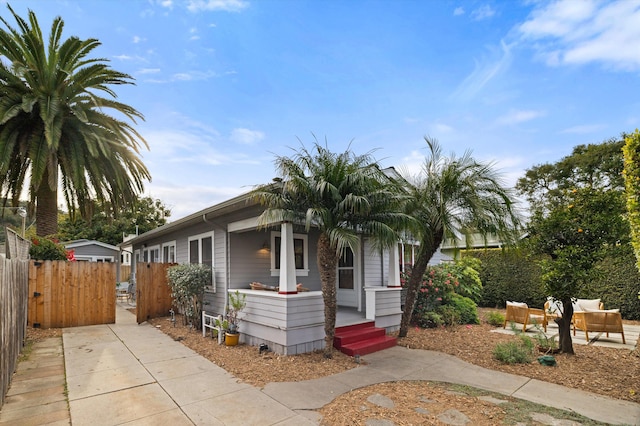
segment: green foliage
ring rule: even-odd
[[[209,266],[200,264],[182,264],[171,267],[167,269],[167,275],[168,283],[171,289],[175,304],[179,311],[184,314],[184,324],[190,323],[197,329],[201,329],[202,306],[205,287],[211,284],[212,278],[212,271]]]
[[[532,362],[534,351],[533,353],[534,345],[531,339],[526,336],[519,336],[518,340],[500,343],[495,346],[493,351],[493,355],[495,359],[503,363],[510,364],[524,364]]]
[[[546,298],[542,286],[541,276],[542,272],[538,261],[545,256],[533,256],[528,254],[528,250],[526,249],[514,250],[488,249],[463,251],[463,258],[468,256],[475,257],[481,260],[479,272],[482,283],[482,297],[479,303],[480,306],[497,308],[505,306],[507,300],[527,303],[529,306],[542,307]]]
[[[239,329],[238,315],[242,309],[246,306],[246,294],[240,294],[238,290],[234,292],[229,292],[229,304],[227,310],[226,318],[228,322],[228,331],[231,333],[237,333]]]
[[[165,224],[171,212],[161,200],[148,197],[141,197],[124,209],[113,209],[109,203],[96,202],[92,204],[93,213],[88,220],[75,216],[66,215],[60,222],[58,235],[61,240],[67,241],[86,238],[85,239],[94,240],[113,245],[121,244],[123,234],[143,233],[149,231]]]
[[[49,36],[41,30],[35,12],[29,11],[25,20],[7,6],[18,27],[12,27],[7,19],[1,19],[0,38],[0,55],[2,62],[0,69],[1,94],[0,111],[2,122],[0,129],[0,187],[15,203],[28,187],[30,202],[37,203],[36,227],[38,236],[57,234],[58,185],[59,184],[69,211],[85,213],[85,208],[93,199],[108,200],[117,209],[123,208],[143,190],[143,181],[151,178],[139,155],[141,146],[146,146],[146,142],[131,124],[144,118],[142,114],[131,107],[116,100],[115,86],[133,84],[133,80],[129,75],[113,70],[105,59],[91,57],[92,52],[102,43],[95,39],[63,38],[64,21],[59,17],[53,19]]]
[[[500,327],[504,325],[505,317],[502,313],[495,311],[491,311],[493,312],[488,312],[486,315],[486,319],[487,323],[491,325],[496,327]]]
[[[414,311],[414,321],[416,325],[422,328],[436,328],[445,325],[445,321],[440,314],[433,311],[428,311],[417,314]]]
[[[473,300],[467,297],[453,293],[447,300],[447,304],[439,307],[438,312],[440,313],[440,308],[449,308],[456,312],[456,323],[461,324],[479,324],[479,320],[477,312],[477,306]]]
[[[479,259],[471,257],[464,257],[453,264],[444,264],[445,270],[449,272],[456,280],[458,284],[456,285],[454,289],[456,293],[471,299],[477,304],[482,298],[482,282],[478,271],[481,266],[481,262]]]
[[[68,260],[68,253],[64,246],[53,240],[45,238],[33,238],[29,253],[31,259],[38,260]]]
[[[631,239],[635,254],[637,267],[640,269],[640,133],[637,128],[634,133],[625,138],[625,144],[623,148],[624,164],[624,168],[623,175],[625,183],[626,193],[626,204],[632,239]]]
[[[399,332],[400,337],[406,336],[409,324],[413,315],[414,302],[424,288],[421,283],[429,261],[444,239],[461,235],[470,238],[472,234],[486,235],[490,233],[498,236],[503,242],[507,243],[515,241],[520,221],[517,211],[514,207],[515,195],[511,189],[503,185],[501,177],[491,163],[484,164],[474,159],[469,151],[458,157],[453,154],[449,156],[443,155],[440,144],[435,140],[424,138],[429,150],[419,174],[411,176],[407,174],[403,175],[402,188],[407,199],[405,211],[412,219],[410,233],[421,244],[413,269],[416,272],[409,281],[406,301]],[[473,291],[469,295],[473,297]]]
[[[543,269],[542,279],[547,294],[559,300],[567,300],[579,293],[581,288],[590,281],[591,268],[606,255],[607,251],[628,240],[629,234],[628,224],[620,213],[624,208],[623,198],[620,192],[586,188],[572,190],[567,196],[567,205],[559,205],[545,216],[535,213],[530,224],[530,242],[533,251],[550,256],[541,265]]]
[[[619,308],[623,318],[631,320],[640,320],[640,301],[637,296],[640,289],[640,274],[636,267],[636,260],[630,243],[618,247],[610,252],[600,261],[596,263],[588,285],[584,289],[583,293],[578,294],[577,297],[586,298],[601,298],[606,308]]]

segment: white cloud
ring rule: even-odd
[[[517,124],[535,119],[546,115],[545,111],[523,110],[512,110],[507,114],[498,118],[496,121],[497,124],[502,125],[512,125]]]
[[[158,68],[144,68],[137,71],[137,74],[155,74],[160,72],[161,70]]]
[[[160,3],[162,7],[168,8],[172,8],[173,4],[173,1],[171,0],[162,0]]]
[[[603,130],[606,126],[602,124],[591,124],[589,125],[581,125],[575,126],[565,129],[560,132],[562,134],[588,134],[596,132]]]
[[[144,40],[144,39],[138,36],[134,36],[132,40],[134,44],[136,44]]]
[[[247,145],[252,145],[264,139],[264,133],[260,131],[257,131],[244,128],[235,128],[231,133],[230,140],[236,143]]]
[[[478,21],[490,18],[491,17],[495,14],[495,10],[492,9],[490,5],[484,5],[472,11],[471,14],[472,19]]]
[[[462,7],[458,7],[454,9],[453,15],[455,16],[459,16],[464,14],[465,12],[463,8]]]
[[[575,1],[571,0],[561,0],[534,10],[529,19],[517,28],[524,41],[532,40],[541,57],[550,65],[581,64],[595,62],[617,69],[634,71],[640,69],[640,2],[626,0],[602,3],[594,0]]]
[[[444,134],[451,133],[454,129],[450,126],[446,124],[440,123],[436,123],[432,125],[434,130],[434,133],[436,136]]]
[[[249,3],[242,0],[190,0],[187,6],[187,9],[192,12],[207,11],[217,11],[238,12],[248,7]]]
[[[501,42],[500,50],[494,49],[490,50],[491,57],[480,62],[476,61],[475,69],[458,87],[452,95],[452,98],[464,101],[469,101],[489,83],[493,79],[505,71],[510,65],[512,61],[511,46],[502,41]]]
[[[114,56],[114,58],[120,60],[125,61],[132,60],[133,58],[133,57],[128,55],[122,54],[123,55],[118,55]]]

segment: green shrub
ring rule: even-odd
[[[443,318],[437,313],[432,311],[428,311],[423,313],[420,317],[414,318],[416,325],[422,328],[436,328],[445,325]]]
[[[518,340],[500,343],[495,346],[493,351],[493,355],[495,359],[503,363],[510,364],[520,364],[529,363],[532,361],[534,353],[533,354],[534,344],[527,336],[521,336]]]
[[[68,260],[68,254],[64,246],[52,240],[45,238],[33,238],[29,251],[30,258],[36,260]]]
[[[497,327],[502,326],[504,325],[505,317],[502,313],[494,311],[490,312],[488,312],[485,316],[487,323],[493,326]]]
[[[441,308],[447,307],[453,309],[455,312],[456,323],[461,324],[479,324],[479,320],[477,312],[477,306],[472,299],[453,293],[447,300],[446,305],[442,305]]]
[[[212,284],[212,271],[210,267],[206,265],[196,264],[182,264],[171,267],[167,269],[167,275],[168,283],[171,289],[175,304],[179,311],[184,314],[184,325],[190,323],[197,329],[201,329],[202,307],[205,286]]]
[[[529,306],[542,308],[546,297],[542,287],[541,274],[541,269],[538,263],[543,257],[529,256],[526,248],[516,250],[486,249],[464,251],[462,256],[471,256],[481,260],[479,273],[482,284],[482,296],[478,304],[486,307],[501,308],[505,306],[507,300],[527,303]]]
[[[442,325],[448,326],[455,325],[460,323],[460,313],[456,309],[456,308],[450,305],[441,305],[436,308],[436,313],[441,317],[444,324]]]

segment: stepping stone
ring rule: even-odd
[[[389,398],[383,395],[379,394],[373,394],[373,395],[368,396],[367,401],[378,406],[391,409],[395,407],[395,405],[393,401]]]
[[[463,426],[467,424],[471,421],[465,414],[457,410],[453,409],[449,409],[442,413],[437,416],[438,420],[446,424],[456,426]]]
[[[420,414],[429,415],[429,411],[426,409],[419,407],[415,409],[416,412]]]
[[[395,423],[389,420],[383,419],[367,419],[365,425],[368,426],[395,426]]]
[[[430,399],[423,396],[420,398],[420,402],[429,403],[434,403],[438,401],[431,399]]]
[[[580,426],[583,424],[581,423],[570,420],[562,419],[557,419],[547,414],[539,413],[530,413],[530,417],[535,421],[545,425],[554,426]]]

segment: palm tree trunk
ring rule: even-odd
[[[413,309],[421,282],[429,261],[440,245],[443,237],[441,234],[435,238],[432,245],[429,241],[421,241],[421,245],[416,262],[412,267],[411,276],[407,287],[407,291],[404,308],[401,321],[399,333],[399,337],[406,337],[411,320]]]
[[[57,234],[58,230],[57,186],[57,179],[53,190],[49,185],[49,171],[45,170],[36,193],[36,234],[42,237]]]
[[[328,238],[323,232],[319,238],[317,245],[318,254],[317,259],[321,282],[324,304],[325,326],[325,341],[324,358],[332,358],[333,354],[333,342],[335,334],[336,312],[336,307],[337,303],[336,296],[336,274],[338,259],[337,251],[332,247]]]

